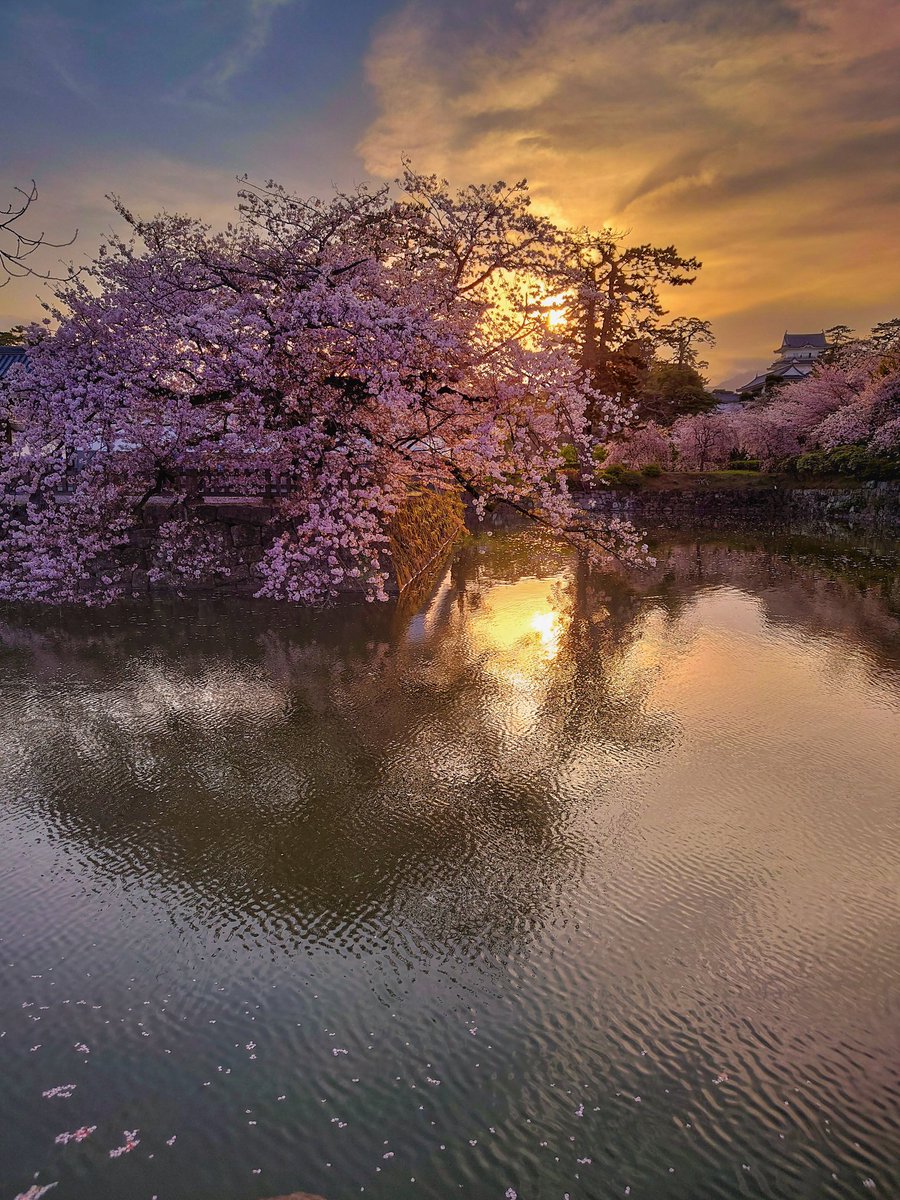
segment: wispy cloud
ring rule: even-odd
[[[210,66],[206,84],[213,93],[222,94],[234,78],[243,74],[253,63],[268,43],[276,10],[287,6],[293,0],[246,0],[246,9],[243,33],[217,62]]]
[[[44,4],[36,4],[11,13],[10,50],[5,57],[3,68],[4,84],[13,89],[28,93],[39,93],[51,83],[61,87],[65,92],[81,101],[94,102],[96,94],[90,69],[84,59],[82,45],[84,32],[79,21],[65,17]]]
[[[900,137],[900,8],[890,0],[644,0],[502,0],[489,6],[463,0],[450,7],[418,0],[383,25],[372,47],[366,68],[380,108],[359,148],[372,173],[393,176],[402,154],[455,179],[528,175],[540,205],[567,220],[631,228],[639,239],[671,242],[706,261],[699,284],[672,300],[716,320],[722,345],[713,369],[726,375],[746,353],[766,355],[786,321],[859,323],[894,314],[900,250],[896,236]]]
[[[299,0],[239,0],[234,13],[235,36],[224,50],[178,87],[171,98],[204,103],[215,103],[224,101],[233,82],[244,74],[254,65],[269,43],[277,11],[295,4]]]

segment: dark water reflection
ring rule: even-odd
[[[187,604],[86,613],[5,611],[0,619],[2,992],[0,996],[0,1198],[58,1179],[53,1197],[262,1197],[301,1188],[329,1196],[443,1196],[596,1197],[900,1195],[896,1013],[900,589],[891,548],[689,541],[660,548],[657,568],[634,576],[590,576],[563,551],[521,534],[470,541],[420,604],[305,614],[276,607]],[[97,1125],[86,1141],[56,1144],[58,1133]],[[141,1143],[125,1156],[108,1156],[136,1128]],[[74,1081],[69,1100],[41,1092]]]

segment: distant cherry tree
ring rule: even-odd
[[[694,471],[702,471],[724,466],[737,445],[737,441],[733,424],[729,415],[722,413],[703,413],[682,417],[675,421],[671,428],[671,439],[679,468]]]
[[[840,445],[855,443],[865,445],[876,454],[897,454],[900,450],[900,354],[896,352],[875,362],[863,381],[846,403],[837,408],[821,421],[813,432],[814,441],[824,449],[833,449]]]
[[[654,464],[667,469],[672,466],[675,449],[670,430],[651,420],[645,424],[630,429],[612,444],[606,461],[610,464],[621,464],[639,469]]]
[[[628,428],[615,438],[609,450],[609,461],[636,467],[673,461],[676,468],[699,471],[725,467],[738,456],[756,459],[765,469],[776,469],[798,456],[813,451],[831,451],[843,446],[855,446],[877,456],[900,454],[900,351],[894,341],[896,322],[882,322],[865,338],[845,338],[835,352],[823,357],[806,377],[780,387],[765,404],[746,404],[732,411],[682,415],[667,429],[653,421]]]
[[[755,409],[747,409],[736,417],[738,435],[744,447],[766,465],[773,466],[794,455],[814,450],[831,450],[840,445],[857,444],[878,453],[895,451],[900,445],[900,359],[896,356],[874,353],[866,342],[854,351],[845,353],[839,360],[819,365],[805,378],[785,387],[772,403]]]

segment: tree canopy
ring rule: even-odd
[[[474,185],[453,193],[443,180],[406,170],[396,190],[363,188],[326,199],[297,197],[275,183],[242,186],[237,220],[219,233],[191,217],[164,214],[145,221],[116,202],[131,235],[104,243],[91,269],[58,285],[52,313],[59,324],[28,329],[30,369],[8,372],[0,402],[14,410],[21,432],[0,459],[0,597],[106,601],[128,589],[114,555],[151,500],[167,506],[157,545],[158,575],[200,576],[214,551],[196,514],[203,497],[183,481],[204,471],[274,473],[291,484],[275,504],[261,570],[260,595],[319,603],[350,585],[384,597],[386,525],[409,485],[467,490],[477,510],[501,499],[519,507],[593,555],[633,549],[627,530],[587,520],[569,498],[559,445],[580,446],[588,459],[588,410],[595,437],[621,426],[622,409],[601,387],[609,349],[647,331],[661,312],[660,285],[686,283],[697,265],[669,248],[624,247],[611,236],[562,230],[532,212],[526,183]],[[566,319],[552,320],[549,297]]]
[[[603,394],[623,394],[630,398],[637,393],[652,356],[652,347],[658,340],[658,322],[665,313],[660,294],[663,287],[682,287],[692,284],[701,265],[697,259],[682,257],[674,246],[656,247],[648,244],[626,246],[623,235],[607,230],[598,233],[582,227],[561,234],[550,274],[563,302],[568,334],[581,367],[592,388]]]
[[[664,425],[670,424],[680,416],[708,411],[717,405],[716,397],[707,391],[703,378],[695,367],[686,364],[680,365],[676,362],[656,362],[650,367],[637,399],[637,414],[643,419],[650,419]]]
[[[655,335],[658,343],[669,348],[672,354],[672,363],[679,368],[688,367],[698,370],[707,367],[708,363],[701,361],[695,347],[702,345],[714,346],[717,342],[710,323],[697,317],[676,317],[669,323],[658,328]]]
[[[732,458],[750,458],[774,469],[810,453],[828,454],[851,447],[873,460],[884,460],[895,471],[900,450],[900,354],[895,350],[877,351],[873,338],[848,343],[838,360],[820,360],[806,377],[785,384],[758,404],[745,404],[734,410],[681,416],[667,428],[656,420],[628,431],[613,445],[609,460],[638,467],[654,462],[689,470],[703,470],[727,465]]]

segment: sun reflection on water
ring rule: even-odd
[[[528,680],[543,674],[543,668],[557,656],[561,642],[571,618],[565,602],[567,578],[561,575],[545,579],[526,578],[512,583],[495,584],[482,594],[478,607],[471,608],[468,615],[469,635],[474,649],[491,660],[509,678],[517,674]]]
[[[558,652],[561,638],[564,631],[560,613],[556,610],[536,611],[530,620],[530,628],[538,634],[545,655],[548,660],[555,658]]]

